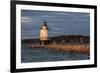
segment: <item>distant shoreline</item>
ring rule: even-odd
[[[48,42],[51,43],[55,43],[53,42],[58,43],[62,43],[63,40],[63,43],[90,43],[90,36],[80,35],[59,35],[61,36],[49,37],[48,38]],[[32,44],[36,43],[40,43],[40,39],[38,38],[32,38],[28,39],[21,39],[21,42],[24,43],[34,43]]]

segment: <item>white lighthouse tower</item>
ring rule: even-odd
[[[43,24],[40,29],[40,40],[42,44],[43,47],[44,43],[48,40],[48,29],[47,22],[43,22]]]

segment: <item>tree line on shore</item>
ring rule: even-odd
[[[51,37],[50,36],[46,42],[47,43],[51,43],[55,44],[58,43],[56,44],[63,43],[61,44],[68,43],[89,43],[90,41],[90,37],[89,36],[79,35],[61,35],[59,36]],[[41,42],[39,38],[35,39],[22,39],[22,43],[34,43],[32,44],[36,43],[40,43]]]

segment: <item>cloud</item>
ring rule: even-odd
[[[27,16],[22,16],[21,18],[21,22],[31,22],[31,18]]]
[[[47,15],[43,15],[40,17],[52,17],[48,15]]]
[[[60,28],[54,27],[52,27],[51,30],[55,30],[56,31],[60,30]]]
[[[55,15],[59,15],[62,16],[63,14],[63,16],[71,14],[68,12],[57,12],[59,13],[55,13]]]

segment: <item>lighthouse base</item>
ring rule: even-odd
[[[50,44],[50,40],[40,40],[40,44],[42,45],[46,45]]]

